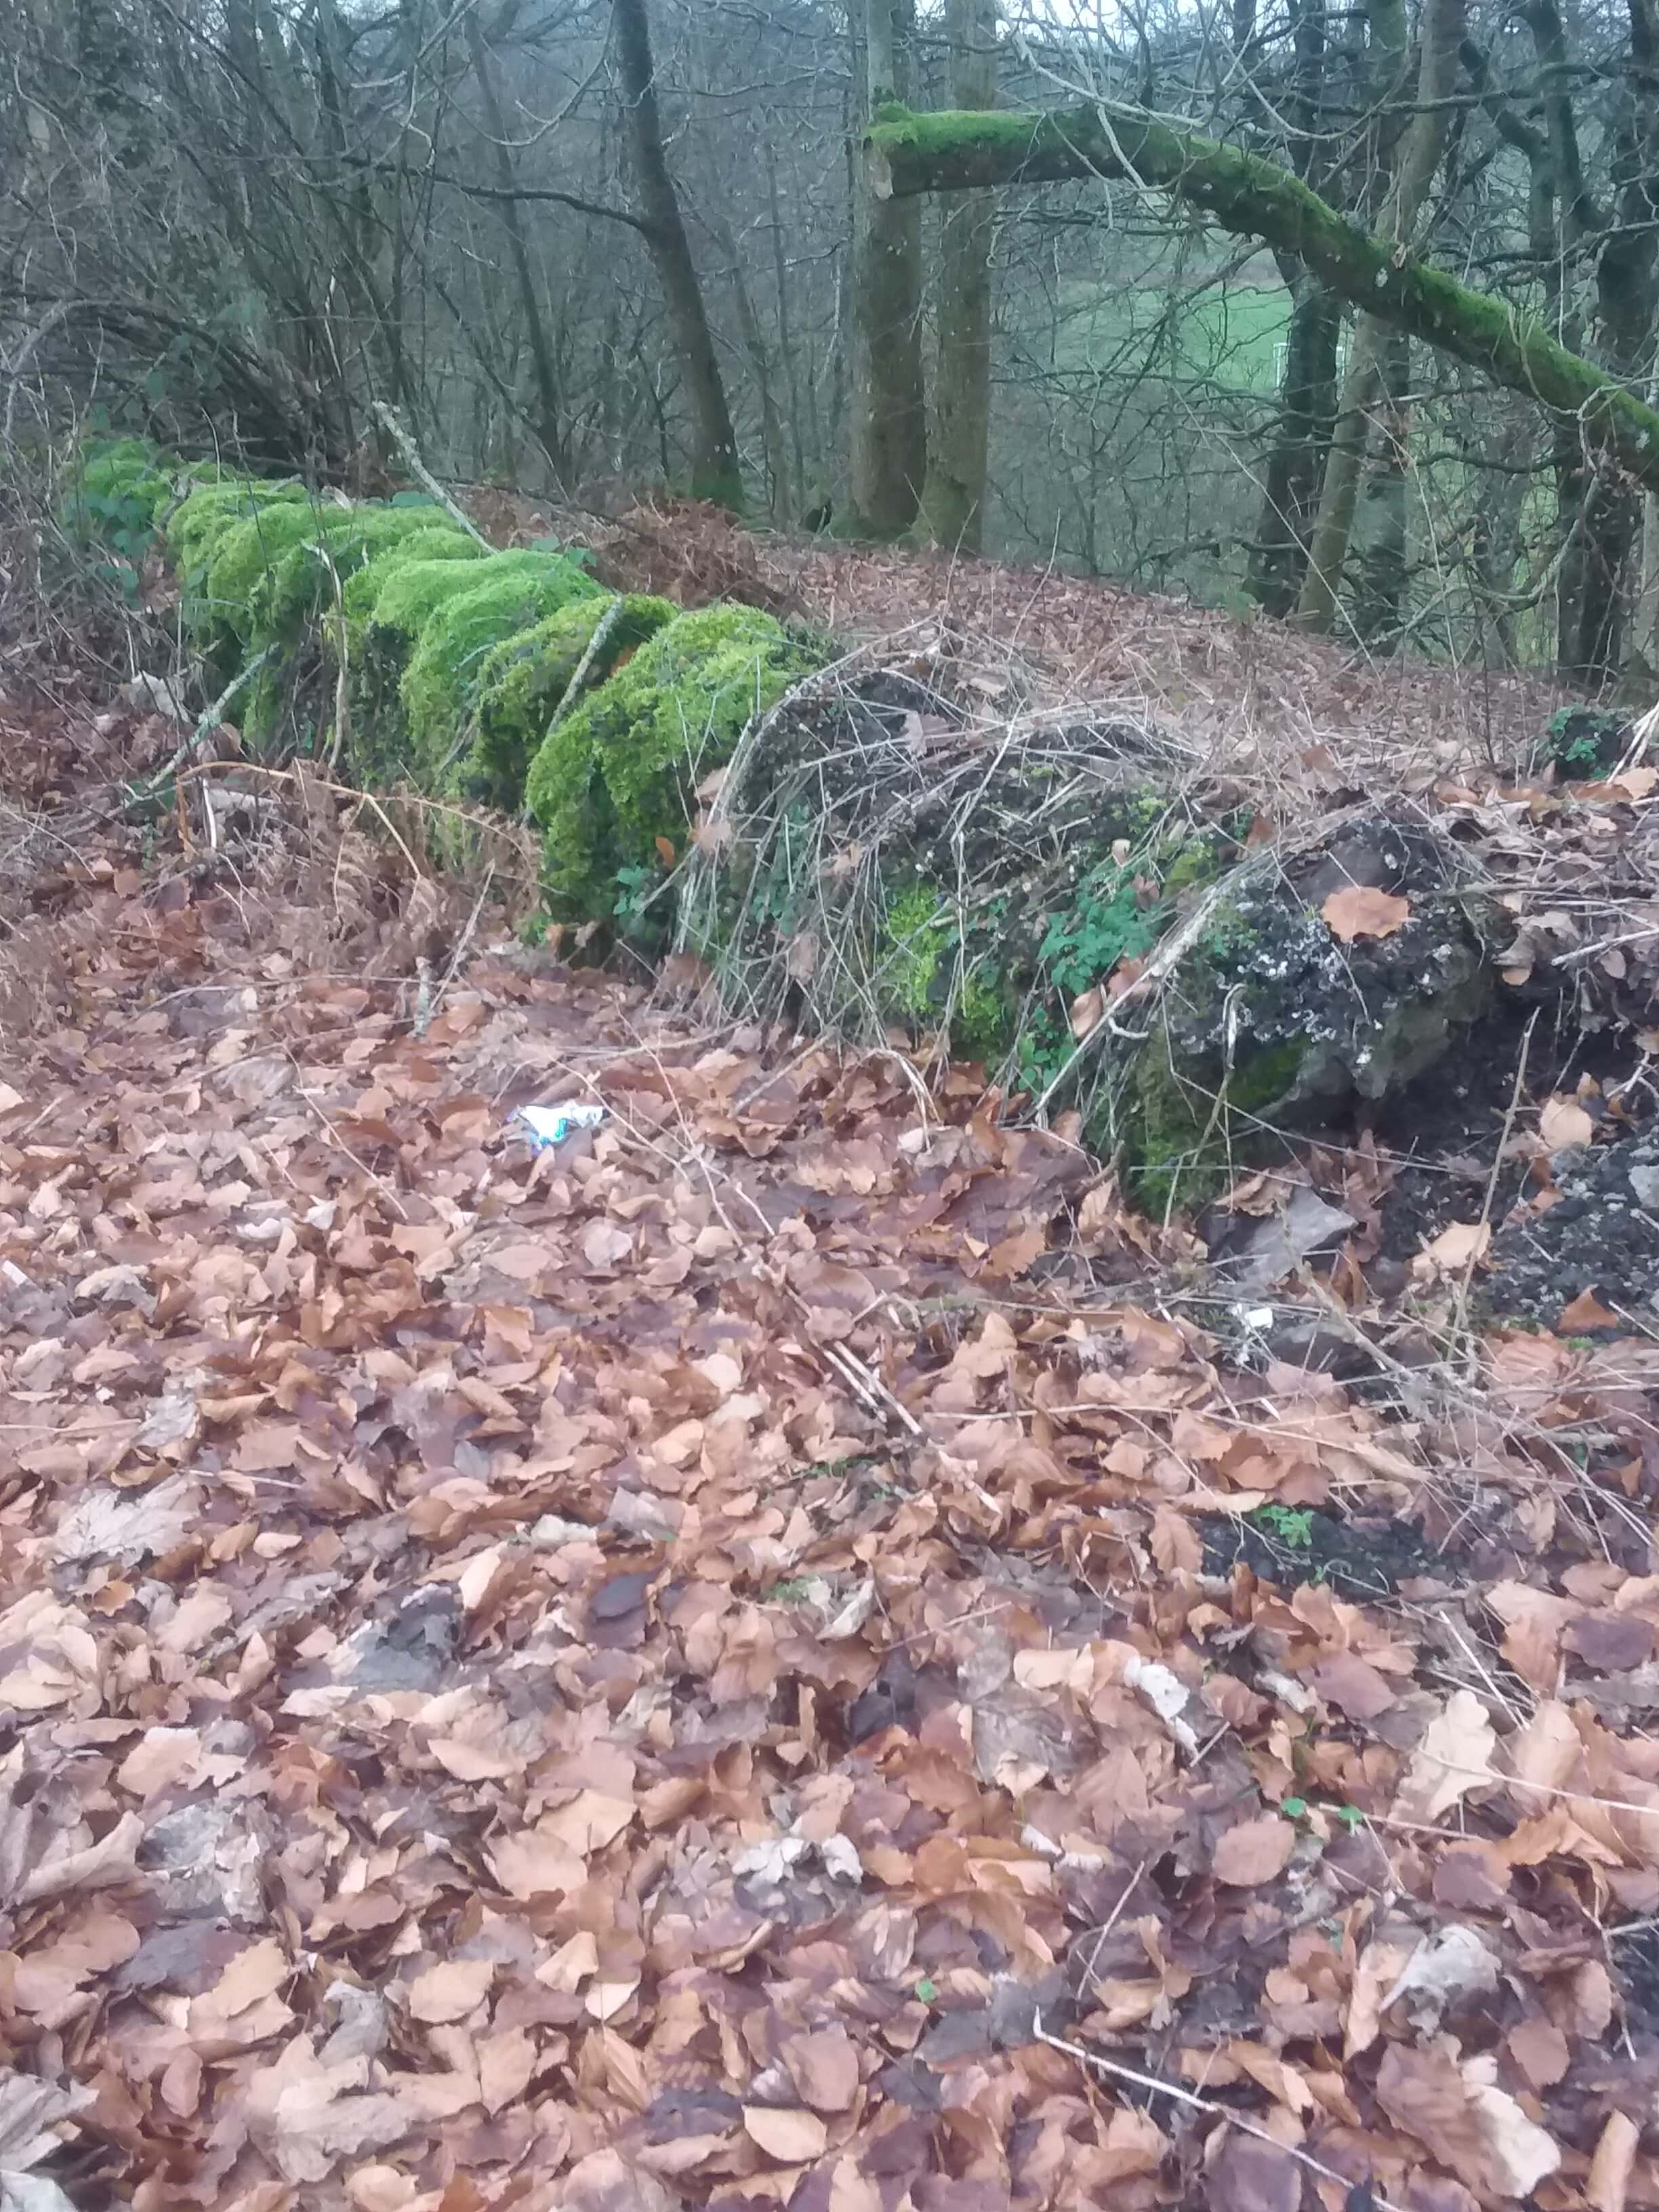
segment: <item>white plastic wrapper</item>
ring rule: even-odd
[[[537,1151],[557,1146],[574,1129],[597,1127],[606,1119],[606,1108],[598,1101],[566,1101],[552,1106],[531,1106],[520,1109],[514,1119],[525,1126]]]

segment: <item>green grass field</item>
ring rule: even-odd
[[[1066,287],[1055,342],[1054,363],[1061,370],[1134,372],[1144,368],[1164,377],[1208,382],[1235,391],[1271,393],[1277,386],[1277,352],[1289,325],[1291,298],[1283,287],[1238,283],[1181,295],[1152,289],[1081,283]]]

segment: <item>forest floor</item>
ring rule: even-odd
[[[975,1080],[696,1021],[635,985],[526,951],[459,886],[411,885],[351,801],[301,785],[203,844],[178,817],[126,819],[121,784],[172,749],[172,731],[61,676],[0,704],[0,2200],[33,2212],[198,2205],[219,2212],[641,2212],[784,2204],[799,2212],[1144,2212],[1659,2205],[1659,2162],[1643,2142],[1659,2079],[1659,1586],[1651,1552],[1659,1351],[1648,1339],[1449,1330],[1425,1360],[1356,1254],[1266,1304],[1300,1349],[1243,1340],[1192,1236],[1131,1216],[1109,1176],[1058,1136],[994,1122]],[[1252,697],[1321,744],[1389,690],[1411,743],[1468,744],[1468,698],[1273,638],[1256,648]],[[1180,612],[1105,622],[1073,606],[1101,684],[1192,684],[1191,712],[1239,712],[1238,630]],[[562,1097],[604,1103],[605,1121],[538,1153],[515,1110]],[[885,556],[839,568],[842,610],[899,590]]]

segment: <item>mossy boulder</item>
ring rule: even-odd
[[[445,517],[421,518],[407,537],[380,551],[366,561],[347,581],[343,597],[349,635],[354,648],[362,642],[384,594],[393,606],[396,585],[410,570],[431,565],[450,570],[455,564],[482,560],[489,550]],[[404,632],[410,626],[389,616],[385,626]]]
[[[1260,854],[1236,867],[1206,910],[1203,925],[1160,993],[1123,1079],[1105,1090],[1086,1127],[1094,1145],[1127,1152],[1137,1194],[1151,1210],[1199,1202],[1273,1147],[1279,1133],[1314,1125],[1354,1100],[1377,1101],[1431,1068],[1494,1000],[1498,977],[1490,956],[1505,939],[1504,918],[1484,899],[1457,846],[1424,818],[1377,810],[1294,860]],[[1404,903],[1374,915],[1380,927],[1352,933],[1348,894],[1379,890]]]
[[[602,624],[605,634],[588,666],[584,690],[595,690],[681,611],[671,601],[641,594],[629,594],[619,600],[592,594],[572,600],[545,619],[494,645],[479,666],[474,719],[475,738],[457,767],[453,786],[459,796],[512,811],[523,807],[528,769]]]
[[[207,565],[221,538],[272,507],[292,504],[309,507],[313,497],[306,486],[294,480],[270,481],[228,475],[196,486],[168,515],[165,527],[166,544],[187,601],[204,587]]]
[[[544,829],[544,888],[555,919],[580,921],[611,919],[624,872],[660,869],[665,846],[678,854],[698,809],[697,786],[729,761],[745,727],[828,657],[826,642],[791,633],[771,617],[745,605],[718,605],[676,616],[548,733],[532,764],[526,786],[528,807]]]
[[[606,605],[611,597],[574,561],[538,550],[496,553],[461,568],[447,562],[421,564],[423,569],[453,570],[459,588],[440,584],[422,618],[399,688],[415,773],[425,788],[438,789],[469,742],[470,720],[485,660],[494,649],[574,603],[592,601]],[[375,609],[377,625],[388,600],[400,600],[404,579],[390,581]]]
[[[1205,881],[1231,860],[1240,827],[1224,811],[1172,799],[1142,732],[1120,720],[979,725],[956,702],[910,675],[888,669],[798,702],[743,754],[739,785],[720,793],[719,833],[708,839],[682,902],[683,940],[711,964],[737,1004],[791,1017],[858,1042],[904,1036],[979,1061],[1009,1089],[1044,1091],[1072,1059],[1076,1005],[1152,950]]]

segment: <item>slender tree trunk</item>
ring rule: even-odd
[[[1306,564],[1308,538],[1318,501],[1322,472],[1336,415],[1338,344],[1343,317],[1340,300],[1316,280],[1297,274],[1292,285],[1292,313],[1287,331],[1278,433],[1267,464],[1256,544],[1253,550],[1249,589],[1258,604],[1274,617],[1287,617],[1295,610]]]
[[[1335,435],[1333,439],[1297,619],[1302,627],[1322,632],[1331,629],[1346,565],[1368,434],[1370,410],[1379,388],[1389,326],[1373,314],[1364,313],[1356,321]],[[1395,246],[1410,245],[1438,165],[1449,120],[1449,100],[1455,88],[1464,22],[1464,0],[1426,0],[1421,25],[1417,108],[1399,149],[1379,234]],[[1379,40],[1379,67],[1373,78],[1374,95],[1383,108],[1398,104],[1404,40],[1403,9],[1389,0],[1373,17]]]
[[[918,202],[878,192],[867,165],[860,172],[855,201],[852,298],[853,336],[851,502],[856,527],[874,537],[897,537],[914,522],[927,477],[927,417],[922,364],[921,209]],[[872,117],[908,91],[909,0],[864,0],[866,113]]]
[[[464,30],[491,142],[491,155],[499,188],[507,196],[500,201],[530,347],[537,394],[535,430],[554,477],[562,485],[568,480],[570,455],[551,338],[536,283],[519,201],[511,196],[515,188],[514,163],[491,60],[476,9],[469,8],[463,16]]]
[[[945,210],[940,242],[938,353],[933,425],[920,519],[921,532],[932,543],[976,554],[982,549],[988,447],[993,248],[996,215],[995,194],[985,191],[964,195]],[[949,0],[949,33],[952,48],[951,100],[957,109],[984,111],[994,107],[996,88],[996,0]]]
[[[773,520],[781,525],[788,521],[795,508],[794,483],[783,421],[774,387],[772,360],[767,341],[744,277],[737,241],[728,222],[722,218],[718,227],[719,240],[729,266],[738,321],[753,370],[761,416],[762,433],[770,495],[768,504]]]
[[[736,441],[720,363],[676,191],[665,155],[646,0],[614,0],[614,15],[623,95],[641,212],[648,226],[647,237],[684,372],[693,418],[691,487],[694,495],[740,510],[743,496]]]
[[[1390,329],[1383,348],[1376,417],[1376,442],[1364,483],[1358,520],[1361,554],[1359,592],[1355,611],[1356,629],[1365,643],[1382,646],[1398,641],[1404,625],[1408,541],[1407,471],[1410,434],[1411,342],[1407,334]]]

